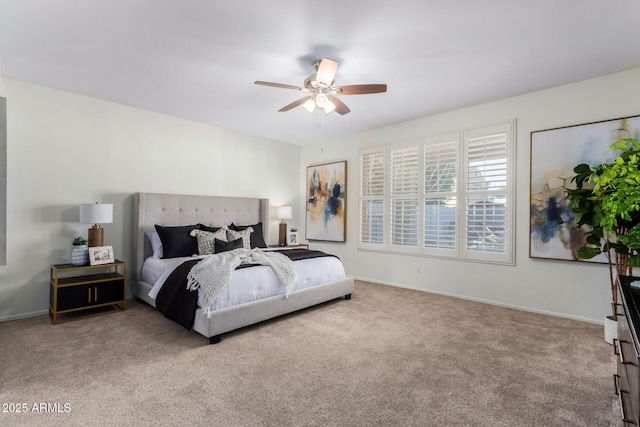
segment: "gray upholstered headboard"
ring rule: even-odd
[[[269,207],[269,199],[263,198],[247,198],[185,195],[148,193],[135,193],[134,198],[134,204],[133,208],[134,218],[133,222],[134,232],[133,240],[134,244],[133,252],[136,280],[141,280],[142,267],[145,259],[152,254],[151,246],[144,233],[155,230],[155,224],[170,226],[188,225],[200,223],[212,226],[230,225],[232,222],[238,225],[248,225],[262,221],[264,238],[268,243]]]

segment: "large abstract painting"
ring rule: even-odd
[[[307,170],[306,185],[306,239],[311,240],[317,240],[345,242],[346,238],[346,195],[347,161],[308,166]]]
[[[565,194],[565,188],[576,188],[571,181],[575,174],[573,168],[580,163],[584,163],[595,166],[613,159],[617,155],[609,150],[610,144],[624,138],[633,138],[640,139],[640,115],[585,124],[531,132],[531,148],[530,221],[530,257],[581,261],[577,254],[578,249],[584,245],[586,231],[575,225],[575,214],[569,209]],[[602,254],[588,261],[607,263],[606,256]]]

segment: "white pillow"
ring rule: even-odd
[[[250,234],[254,231],[252,227],[249,227],[244,230],[240,231],[236,231],[228,229],[227,232],[227,237],[228,241],[233,241],[242,238],[243,240],[243,247],[246,249],[251,249]]]
[[[218,239],[227,242],[227,234],[226,236],[227,226],[223,225],[218,231],[212,232],[195,229],[190,232],[190,235],[197,238],[199,255],[207,255],[215,253],[215,239]]]
[[[163,249],[162,242],[157,232],[153,231],[154,232],[147,232],[146,235],[151,245],[153,253],[152,257],[160,259],[163,257]]]

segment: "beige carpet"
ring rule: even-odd
[[[166,319],[146,304],[131,300],[127,311],[53,326],[47,316],[0,323],[0,404],[27,403],[28,413],[0,413],[0,425],[87,425],[342,426],[388,425],[417,426],[618,426],[620,419],[611,376],[616,368],[611,346],[603,342],[601,326],[513,310],[430,294],[357,281],[352,301],[336,301],[226,335],[220,344],[211,346],[205,338]],[[33,412],[44,402],[59,413]]]

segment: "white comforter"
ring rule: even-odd
[[[192,267],[187,277],[187,288],[191,291],[198,290],[201,296],[203,295],[205,306],[209,308],[227,286],[235,269],[242,265],[266,265],[272,268],[281,283],[285,285],[285,296],[288,298],[292,290],[296,274],[293,262],[285,255],[275,252],[263,252],[259,248],[251,249],[238,248],[220,253],[209,255]],[[212,312],[207,309],[206,312],[209,318]]]
[[[261,299],[276,295],[285,293],[285,286],[281,284],[271,267],[265,266],[258,266],[254,267],[238,269],[233,272],[229,284],[214,302],[203,309],[214,310]],[[293,291],[345,278],[344,268],[340,260],[334,257],[322,257],[295,261],[296,279],[293,287]],[[155,284],[149,293],[150,298],[155,299],[165,280],[176,267],[186,261],[194,258],[187,257],[168,259],[158,259],[150,257],[145,262],[143,268],[143,280]],[[199,293],[198,304],[202,308],[204,303],[203,295]]]

